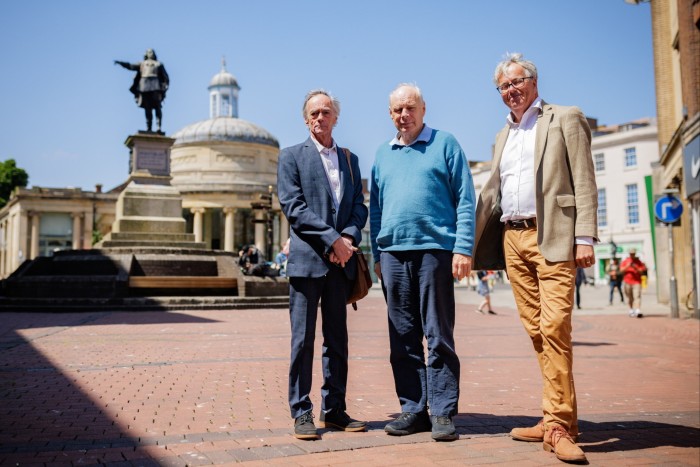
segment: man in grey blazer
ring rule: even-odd
[[[279,157],[278,174],[278,198],[291,227],[289,253],[286,272],[290,286],[291,358],[289,373],[289,400],[291,415],[295,419],[294,436],[300,439],[317,439],[318,435],[313,419],[313,408],[309,395],[311,389],[314,343],[319,300],[321,304],[323,344],[322,353],[323,384],[321,388],[322,405],[319,425],[345,431],[366,431],[366,422],[351,419],[346,412],[346,390],[348,366],[348,341],[346,304],[357,269],[354,253],[362,238],[362,230],[369,214],[365,205],[357,156],[342,149],[333,139],[332,132],[340,112],[340,102],[326,91],[314,90],[306,95],[302,113],[311,135],[305,142],[282,150]]]
[[[497,135],[490,177],[480,195],[476,215],[477,223],[474,252],[474,269],[505,269],[510,280],[521,320],[533,343],[543,377],[543,419],[534,427],[512,429],[511,435],[515,440],[543,442],[545,450],[554,452],[559,459],[568,462],[586,462],[585,454],[575,443],[578,433],[576,398],[574,385],[571,329],[576,267],[589,268],[594,260],[593,246],[597,239],[597,193],[590,146],[591,134],[586,119],[579,109],[548,104],[538,96],[536,66],[518,54],[512,54],[497,66],[494,79],[503,101],[510,110],[505,128]]]

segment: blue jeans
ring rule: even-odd
[[[390,344],[391,351],[390,356],[396,391],[403,412],[421,412],[429,408],[431,415],[453,417],[458,411],[460,364],[455,348],[453,335],[455,322],[454,280],[452,274],[452,253],[443,250],[382,252],[380,262],[383,286],[387,300]],[[423,344],[423,337],[427,339],[428,354],[426,363]]]
[[[612,280],[612,278],[609,282],[610,292],[609,303],[612,304],[613,302],[613,298],[615,289],[617,288],[619,292],[621,302],[624,303],[624,299],[621,284],[621,280]]]

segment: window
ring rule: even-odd
[[[603,153],[599,153],[594,155],[594,159],[595,169],[596,172],[601,172],[605,170],[605,158]]]
[[[225,94],[222,94],[221,99],[221,105],[220,114],[218,115],[226,117],[231,116],[230,107],[230,96]]]
[[[632,147],[633,148],[625,148],[625,155],[624,166],[627,167],[636,167],[637,163],[636,148]]]
[[[626,186],[626,199],[627,221],[628,224],[633,225],[639,224],[639,208],[638,189],[637,184],[630,184]]]
[[[598,189],[598,209],[597,213],[598,219],[598,227],[606,227],[608,223],[607,222],[607,214],[606,191],[605,187]]]
[[[73,222],[70,213],[41,213],[40,217],[39,236],[39,256],[52,256],[54,252],[62,250],[68,250],[72,248],[73,226]]]

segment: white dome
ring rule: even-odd
[[[267,145],[279,148],[279,144],[276,138],[270,133],[261,127],[245,120],[231,117],[219,117],[194,123],[187,126],[172,135],[176,140],[174,145],[197,142],[235,141],[255,143]]]
[[[223,69],[213,77],[209,85],[209,88],[217,86],[231,86],[239,88],[236,78],[230,73],[224,69]]]

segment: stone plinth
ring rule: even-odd
[[[130,149],[129,172],[129,182],[134,181],[140,184],[149,184],[170,185],[171,174],[170,173],[170,149],[176,139],[153,133],[140,133],[136,135],[129,135],[124,144]]]
[[[139,247],[137,246],[205,249],[205,242],[194,242],[194,235],[186,233],[186,223],[182,215],[182,197],[178,190],[170,185],[170,148],[175,140],[161,135],[149,133],[128,136],[125,144],[130,150],[130,173],[127,185],[118,197],[116,208],[116,219],[109,234],[98,244],[98,248]]]

